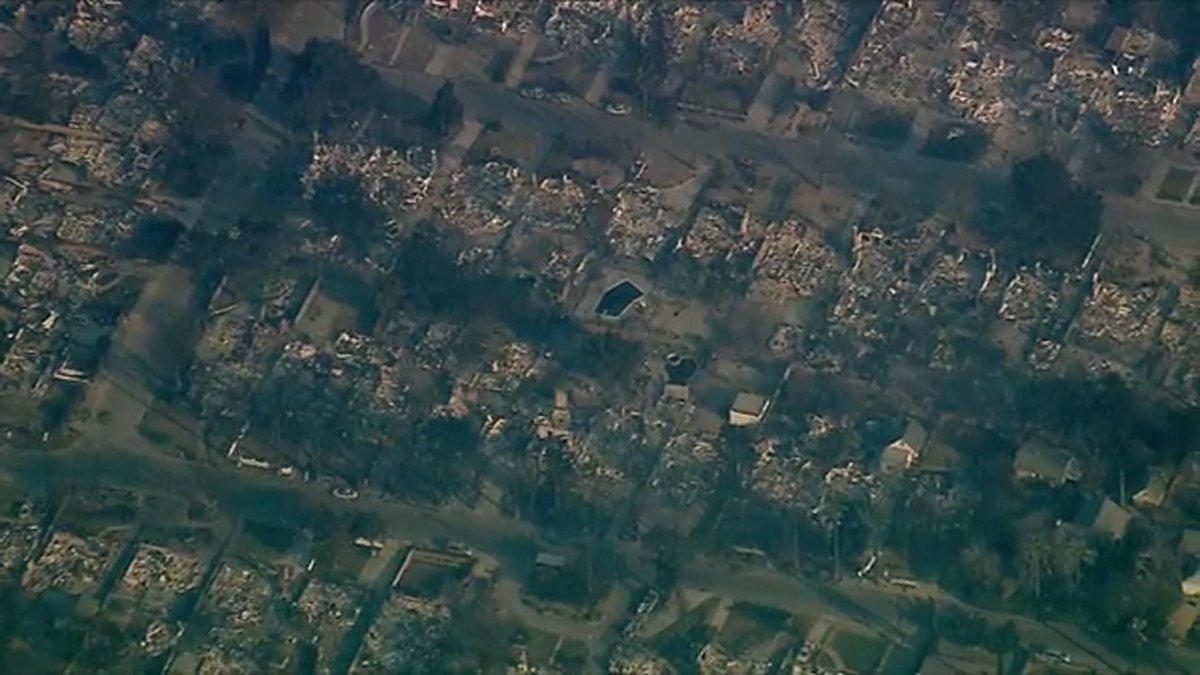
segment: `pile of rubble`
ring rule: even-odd
[[[74,47],[88,54],[103,54],[110,51],[116,53],[123,46],[131,28],[123,18],[125,0],[77,0],[73,14],[63,18],[67,41]]]
[[[421,340],[413,350],[417,365],[428,370],[440,370],[444,368],[460,332],[459,328],[453,324],[445,322],[433,322],[427,329]]]
[[[703,4],[692,2],[681,2],[671,5],[666,18],[666,37],[672,63],[678,63],[682,61],[703,43],[706,29],[705,10]]]
[[[745,7],[743,18],[740,23],[720,21],[713,27],[705,45],[704,56],[706,71],[727,75],[745,75],[757,73],[762,69],[780,36],[774,13],[777,9],[775,0],[758,0]]]
[[[846,81],[853,86],[889,93],[894,100],[908,101],[928,99],[933,74],[922,70],[914,64],[911,55],[905,50],[909,30],[916,21],[920,6],[910,0],[886,0],[871,27],[857,56],[847,72]]]
[[[623,3],[618,0],[560,0],[554,4],[552,15],[548,19],[542,33],[552,40],[562,49],[571,52],[585,52],[594,56],[609,52],[615,45],[616,29],[620,14],[623,10]]]
[[[0,526],[0,574],[5,576],[17,570],[31,552],[37,542],[39,534],[39,528],[34,525],[6,524]]]
[[[669,675],[675,671],[667,662],[655,655],[639,649],[623,648],[618,648],[609,661],[607,672],[611,675]]]
[[[848,4],[834,0],[813,0],[803,3],[803,14],[793,38],[797,44],[800,54],[806,60],[807,68],[802,80],[803,85],[811,90],[825,91],[838,83],[844,71],[846,54],[848,50],[850,21],[849,14],[851,10]]]
[[[346,588],[340,585],[313,580],[306,586],[297,603],[301,612],[311,626],[319,630],[327,628],[343,631],[350,629],[358,615],[359,605],[358,599]]]
[[[199,666],[196,671],[197,675],[223,675],[227,673],[252,672],[260,672],[263,665],[259,661],[255,646],[251,643],[239,643],[235,641],[226,641],[206,644],[198,653]]]
[[[423,0],[423,10],[428,14],[439,18],[464,20],[470,18],[472,4],[466,0]],[[391,1],[383,4],[392,10],[397,17],[402,20],[406,18],[403,11],[407,3]],[[492,4],[496,4],[496,0],[485,4],[485,7]]]
[[[443,605],[402,596],[394,596],[382,608],[378,617],[365,636],[361,654],[353,669],[357,673],[428,672],[434,655],[438,653],[437,647],[447,630],[450,618],[450,610]]]
[[[538,8],[537,4],[526,2],[522,0],[476,0],[472,12],[472,21],[477,27],[488,28],[500,33],[521,35],[526,33],[536,26],[536,15]]]
[[[568,174],[560,177],[551,177],[543,179],[535,188],[524,205],[523,220],[526,224],[539,229],[568,232],[576,230],[583,224],[592,199],[588,189]]]
[[[1062,54],[1068,52],[1073,46],[1077,38],[1076,34],[1065,28],[1058,26],[1046,26],[1039,30],[1035,42],[1040,49],[1051,53]]]
[[[776,329],[768,343],[769,350],[777,358],[783,360],[790,360],[801,352],[806,335],[802,327],[789,324],[781,324]]]
[[[168,620],[162,617],[156,617],[147,626],[142,638],[139,642],[139,646],[150,656],[156,656],[165,652],[175,644],[182,631],[182,625],[177,622]]]
[[[543,277],[559,284],[564,284],[574,277],[580,269],[584,256],[575,251],[562,247],[555,247],[549,254],[547,260],[540,271]]]
[[[1098,279],[1094,283],[1092,293],[1085,303],[1076,325],[1082,333],[1091,337],[1108,339],[1120,343],[1128,343],[1140,341],[1153,334],[1161,316],[1158,290],[1147,285],[1133,290],[1114,283]]]
[[[362,402],[368,411],[380,414],[398,413],[406,408],[408,386],[401,374],[406,353],[402,348],[388,346],[368,336],[350,332],[342,332],[336,339],[331,351],[335,362],[330,374],[334,379],[345,382],[354,393],[355,400]]]
[[[1004,320],[1023,323],[1041,320],[1057,310],[1060,299],[1054,273],[1044,268],[1040,264],[1031,269],[1022,269],[1016,274],[1005,288],[998,314]]]
[[[608,238],[616,254],[627,257],[643,257],[649,259],[655,257],[665,242],[670,231],[676,227],[672,214],[663,204],[656,189],[647,185],[635,184],[623,187],[618,193],[608,228]]]
[[[753,255],[762,230],[762,224],[741,205],[707,205],[701,208],[690,230],[681,243],[682,250],[692,257],[705,262],[727,261],[736,256]]]
[[[212,319],[206,327],[200,339],[197,350],[198,358],[202,361],[244,360],[249,354],[255,321],[244,313],[235,311],[223,314]]]
[[[192,556],[178,553],[162,547],[142,544],[138,548],[122,580],[122,586],[139,594],[153,591],[173,593],[181,593],[193,588],[199,583],[201,570],[199,560]]]
[[[626,473],[616,464],[621,451],[628,451],[637,444],[638,439],[629,438],[629,443],[607,443],[604,438],[572,436],[566,443],[564,447],[570,460],[570,465],[577,476],[589,483],[589,489],[599,493],[615,494],[626,480]]]
[[[235,632],[247,627],[261,625],[265,619],[274,590],[271,581],[257,569],[238,562],[226,562],[221,568],[214,579],[207,595],[209,606],[222,618],[222,628]]]
[[[1077,45],[1056,58],[1051,79],[1044,87],[1046,96],[1051,105],[1062,106],[1067,100],[1099,117],[1112,131],[1151,147],[1157,147],[1169,138],[1171,127],[1181,110],[1181,97],[1179,89],[1151,76],[1123,71],[1115,65],[1108,65],[1100,55]]]
[[[1046,371],[1056,362],[1061,352],[1062,344],[1048,339],[1040,339],[1032,346],[1026,360],[1035,371]]]
[[[953,303],[959,303],[973,299],[977,291],[976,285],[980,280],[973,267],[979,268],[983,265],[972,265],[983,262],[978,258],[970,256],[965,250],[954,253],[943,253],[938,256],[926,275],[917,291],[917,301],[930,316],[934,316],[942,309]]]
[[[1159,147],[1167,141],[1171,133],[1171,128],[1181,109],[1179,89],[1159,80],[1142,79],[1137,81],[1119,83],[1114,90],[1101,90],[1094,93],[1092,99],[1094,108],[1114,132],[1125,137],[1134,139],[1149,147]]]
[[[537,352],[527,344],[514,342],[503,346],[486,372],[478,373],[472,380],[472,388],[493,391],[515,391],[522,382],[535,376],[538,362]]]
[[[492,160],[479,164],[470,164],[458,169],[451,175],[446,193],[437,208],[438,215],[449,224],[469,235],[491,238],[504,234],[509,228],[520,198],[528,181],[528,177],[519,167],[505,162]]]
[[[1190,285],[1181,286],[1175,304],[1163,325],[1160,335],[1160,339],[1163,345],[1172,352],[1187,351],[1196,348],[1200,352],[1200,335],[1194,327],[1200,324],[1200,290]]]
[[[905,245],[895,238],[876,229],[871,231],[855,231],[854,265],[847,278],[847,282],[831,313],[832,322],[848,333],[867,340],[882,339],[882,319],[885,313],[893,312],[908,293],[909,281],[904,274],[905,260]]]
[[[650,484],[657,494],[676,504],[686,507],[703,500],[714,486],[720,468],[719,455],[713,443],[709,440],[685,433],[670,438],[664,446],[659,462],[650,480]]]
[[[168,97],[178,79],[190,69],[190,65],[185,63],[171,52],[170,48],[149,35],[143,35],[128,56],[124,73],[127,88],[136,94],[158,100],[163,100]]]
[[[157,149],[143,147],[143,141],[163,141],[162,134],[153,131],[162,127],[158,112],[146,99],[130,93],[122,93],[112,97],[104,106],[84,104],[75,107],[67,125],[77,133],[68,134],[50,144],[47,148],[63,161],[84,169],[89,179],[105,187],[138,186],[152,166]]]
[[[811,506],[811,485],[813,464],[810,459],[797,452],[795,447],[786,446],[783,442],[777,439],[760,439],[754,446],[756,456],[755,463],[750,475],[751,489],[762,498],[782,508],[792,510],[805,510]]]
[[[66,532],[55,532],[39,559],[30,564],[23,580],[23,587],[31,593],[38,594],[50,588],[58,589],[72,595],[80,595],[96,587],[110,559],[112,551],[112,543],[101,539],[85,539]]]
[[[389,148],[367,148],[362,146],[318,143],[314,146],[311,161],[301,179],[306,197],[311,199],[319,187],[328,181],[343,177],[352,177],[360,182],[364,195],[374,203],[394,213],[414,210],[425,198],[436,162],[427,161],[428,151],[420,147],[411,148],[404,152]]]
[[[952,107],[964,117],[986,125],[999,123],[1006,112],[1013,107],[1005,95],[1005,83],[1013,71],[1013,65],[1002,57],[989,53],[982,56],[972,56],[955,67],[948,77],[949,90],[948,98]]]
[[[814,227],[804,225],[796,221],[786,221],[769,227],[762,245],[753,264],[755,279],[752,286],[753,293],[782,301],[810,298],[832,285],[843,267],[834,250],[824,241],[819,231]]]

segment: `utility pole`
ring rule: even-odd
[[[834,582],[840,580],[840,548],[839,543],[840,517],[833,523],[833,541],[834,563]]]
[[[586,584],[588,600],[590,602],[593,595],[593,543],[592,534],[589,532],[587,540],[586,559]]]
[[[793,514],[792,529],[793,569],[798,570],[799,568],[799,517],[797,514]]]

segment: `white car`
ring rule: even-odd
[[[813,658],[814,652],[814,646],[810,643],[806,643],[801,648],[798,657],[798,661],[802,664],[807,664]]]
[[[611,102],[605,107],[605,111],[609,114],[615,116],[626,116],[631,112],[631,108],[627,103],[621,102]]]
[[[1064,664],[1070,664],[1072,661],[1071,656],[1061,650],[1051,649],[1046,649],[1043,653],[1046,657],[1060,662]]]
[[[359,498],[359,493],[352,488],[342,487],[334,488],[331,492],[332,496],[343,501],[353,501]]]

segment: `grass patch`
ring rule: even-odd
[[[803,614],[793,614],[791,617],[791,628],[793,633],[802,641],[804,640],[815,623],[815,619],[811,616]]]
[[[373,557],[369,551],[354,545],[347,539],[331,538],[317,544],[315,548],[316,568],[323,578],[335,581],[356,583],[364,568]]]
[[[660,648],[675,638],[685,633],[694,627],[704,622],[721,602],[720,598],[715,596],[706,599],[690,610],[685,613],[674,623],[660,632],[652,638],[652,648]]]
[[[30,397],[12,394],[0,396],[0,424],[24,429],[34,427],[41,421],[41,415],[36,401]]]
[[[771,638],[787,624],[789,617],[786,613],[770,608],[747,604],[735,604],[731,609],[730,613],[718,636],[718,643],[731,655],[740,655]]]
[[[560,647],[555,657],[555,665],[563,669],[567,672],[585,672],[589,653],[586,644],[577,640],[565,640]]]
[[[279,554],[285,553],[294,545],[297,533],[293,528],[277,526],[252,520],[244,522],[243,531],[261,545]]]
[[[866,673],[871,672],[878,666],[886,651],[887,645],[878,639],[848,631],[838,631],[832,641],[832,648],[837,651],[847,669],[859,673]]]
[[[170,445],[172,439],[170,435],[162,431],[153,428],[139,427],[138,433],[156,446],[165,447]]]
[[[526,644],[529,659],[531,663],[541,665],[549,665],[560,640],[559,636],[527,627],[528,638]]]
[[[814,663],[819,669],[831,671],[836,671],[838,666],[830,655],[824,650],[822,650],[815,656]]]
[[[917,671],[920,665],[919,661],[920,656],[915,650],[895,645],[887,652],[885,661],[878,669],[879,675],[905,675]]]

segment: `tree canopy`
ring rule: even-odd
[[[1061,161],[1045,153],[1017,162],[1010,172],[1007,217],[1004,222],[993,225],[991,234],[997,245],[1008,249],[1019,257],[1033,257],[1080,260],[1099,231],[1103,205],[1100,195],[1093,189],[1076,181]]]
[[[445,139],[454,133],[461,125],[464,111],[463,106],[455,94],[453,82],[447,81],[438,89],[430,106],[426,121],[426,125],[431,133],[440,139]]]

